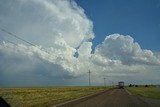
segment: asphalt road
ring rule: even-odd
[[[133,95],[132,95],[125,90],[123,89],[114,89],[112,90],[106,91],[106,92],[96,96],[90,98],[86,100],[77,102],[72,104],[67,105],[67,104],[62,105],[59,107],[151,107],[150,105],[138,97]]]

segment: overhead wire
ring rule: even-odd
[[[15,34],[14,34],[7,30],[1,27],[0,26],[0,30],[6,33],[11,36],[15,37],[17,39],[22,41],[26,43],[39,49],[48,54],[50,53],[45,50],[41,48],[40,48],[36,45],[22,38]]]
[[[6,33],[11,36],[15,37],[15,38],[24,42],[39,49],[44,52],[50,55],[50,53],[43,49],[38,47],[38,46],[20,37],[15,34],[14,34],[7,30],[1,27],[0,26],[0,30],[5,33]],[[10,43],[18,46],[19,45],[15,43],[8,40],[4,40]],[[63,74],[61,72],[60,74],[62,79],[64,80]],[[43,61],[42,61],[43,63],[45,62]]]
[[[13,36],[18,39],[29,44],[33,46],[37,46],[36,45],[30,42],[25,40],[14,34],[10,32],[5,29],[0,27],[0,30],[12,36]]]

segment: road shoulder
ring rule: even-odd
[[[87,100],[91,98],[95,97],[104,93],[108,91],[113,90],[114,89],[107,89],[107,90],[93,94],[82,97],[72,100],[62,103],[52,106],[55,107],[69,107],[75,105],[79,103]]]

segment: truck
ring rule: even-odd
[[[118,82],[118,88],[124,88],[124,83],[125,82],[122,81]]]

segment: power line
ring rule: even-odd
[[[8,31],[7,30],[0,27],[0,30],[14,37],[18,39],[31,45],[36,47],[36,45],[30,42],[25,40],[22,38],[21,38],[18,36]]]
[[[9,35],[10,35],[16,38],[17,39],[22,41],[28,44],[37,48],[46,53],[50,55],[50,53],[45,50],[41,48],[37,47],[38,46],[34,44],[22,38],[21,38],[15,34],[12,33],[7,30],[0,27],[0,30],[8,34]],[[19,45],[15,43],[8,40],[4,40],[10,43],[18,46]],[[63,74],[61,72],[60,74],[62,79],[64,80]],[[42,62],[44,63],[43,60]]]
[[[20,40],[28,44],[37,48],[37,45],[34,44],[16,35],[16,34],[14,34],[9,31],[5,29],[0,27],[0,30],[8,34],[8,35],[10,35],[21,41]],[[8,42],[15,45],[19,45],[13,42],[11,42],[12,41],[6,40]],[[46,50],[44,50],[38,47],[42,51],[46,53],[49,54]],[[64,77],[62,76],[62,77]],[[64,79],[64,78],[63,78]]]
[[[13,36],[14,37],[17,39],[22,41],[26,43],[39,49],[43,51],[44,52],[49,54],[47,51],[38,47],[36,47],[38,46],[20,37],[15,34],[12,33],[5,29],[0,27],[0,30],[8,34],[9,35]],[[11,43],[10,40],[9,42]],[[12,43],[14,44],[13,41]]]

